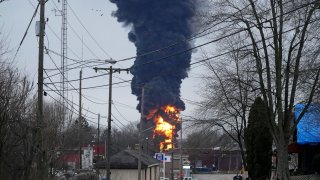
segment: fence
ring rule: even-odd
[[[295,176],[291,176],[291,180],[320,180],[320,175],[314,174],[310,174],[312,175],[307,175]]]

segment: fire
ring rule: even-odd
[[[177,129],[176,125],[180,122],[179,112],[181,112],[173,106],[168,105],[159,109],[158,112],[154,119],[156,126],[154,130],[154,135],[153,137],[159,136],[163,137],[163,139],[160,143],[160,151],[164,151],[162,150],[168,151],[173,148],[174,148],[173,142],[173,138],[176,133]]]

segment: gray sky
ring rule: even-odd
[[[68,57],[77,60],[100,59],[102,60],[111,58],[118,60],[129,57],[135,56],[135,48],[133,44],[128,41],[127,34],[130,29],[117,22],[115,18],[111,16],[112,11],[117,8],[107,0],[83,1],[85,0],[68,0]],[[10,46],[13,50],[10,55],[13,57],[15,53],[37,5],[38,0],[11,0],[0,4],[0,25],[3,27],[2,32],[7,35]],[[114,105],[112,109],[112,113],[116,119],[114,122],[116,127],[122,128],[126,123],[139,120],[140,115],[135,108],[137,104],[136,97],[131,94],[130,83],[123,83],[113,86],[113,97]],[[37,79],[38,57],[38,40],[35,34],[35,22],[39,20],[39,15],[37,14],[33,21],[26,37],[19,51],[15,61],[18,68],[32,80],[36,83]],[[84,89],[82,94],[86,97],[82,99],[84,110],[82,111],[89,121],[90,125],[97,123],[97,112],[102,115],[101,124],[106,125],[108,93],[108,87],[101,87],[103,88]],[[62,5],[58,0],[49,0],[46,4],[46,10],[45,15],[48,20],[46,28],[45,46],[49,49],[56,52],[61,53],[60,35],[61,33],[61,16],[58,16]],[[200,83],[198,77],[202,68],[193,68],[189,74],[190,78],[184,80],[181,90],[181,95],[186,104],[186,110],[181,114],[186,115],[191,115],[196,107],[185,100],[198,100],[197,87]],[[44,83],[50,83],[50,79],[54,82],[60,82],[60,75],[54,64],[60,67],[61,57],[49,51],[49,55],[45,54],[44,65],[45,71],[44,75],[45,79]],[[108,75],[96,78],[83,80],[82,85],[83,88],[108,84]],[[113,80],[114,83],[132,79],[132,75],[124,72],[120,74],[115,74]],[[102,74],[107,72],[101,71],[97,73],[91,68],[83,66],[83,78]],[[73,90],[69,94],[69,100],[75,103],[74,108],[78,109],[79,100],[77,91]],[[129,60],[113,65],[114,68],[129,68],[133,64],[133,60]],[[79,79],[79,68],[68,71],[68,79],[71,80]],[[74,81],[67,85],[70,89],[79,88],[79,81]],[[58,92],[48,91],[48,94],[59,100]],[[92,67],[109,67],[109,65],[86,64]],[[48,87],[44,86],[44,90],[55,89],[55,87],[49,84]],[[54,101],[51,97],[46,96],[44,101]],[[60,83],[55,83],[56,88],[60,89]],[[68,60],[68,64],[74,64],[74,61]],[[56,74],[49,79],[46,74],[50,76]]]

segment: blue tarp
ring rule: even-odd
[[[320,143],[320,104],[310,104],[310,105],[304,115],[300,121],[297,126],[297,143],[300,144],[309,144]],[[297,119],[303,110],[305,106],[304,104],[298,104],[295,106],[294,115],[296,119]]]

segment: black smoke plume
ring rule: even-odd
[[[190,48],[191,44],[185,40],[190,38],[192,34],[192,20],[195,14],[196,7],[195,0],[109,0],[113,3],[117,5],[117,10],[112,14],[119,19],[117,20],[132,28],[128,35],[129,40],[135,44],[137,51],[137,57],[131,69],[133,76],[131,87],[132,93],[136,95],[139,102],[137,109],[141,112],[141,99],[142,93],[141,88],[143,85],[145,90],[144,103],[144,114],[149,114],[151,110],[158,109],[163,106],[168,105],[172,105],[181,110],[185,110],[185,104],[180,98],[180,88],[183,79],[187,77],[187,72],[190,66],[191,56],[191,51],[172,56],[174,54]],[[152,53],[147,53],[156,50],[160,50]],[[162,48],[170,46],[164,49]]]

